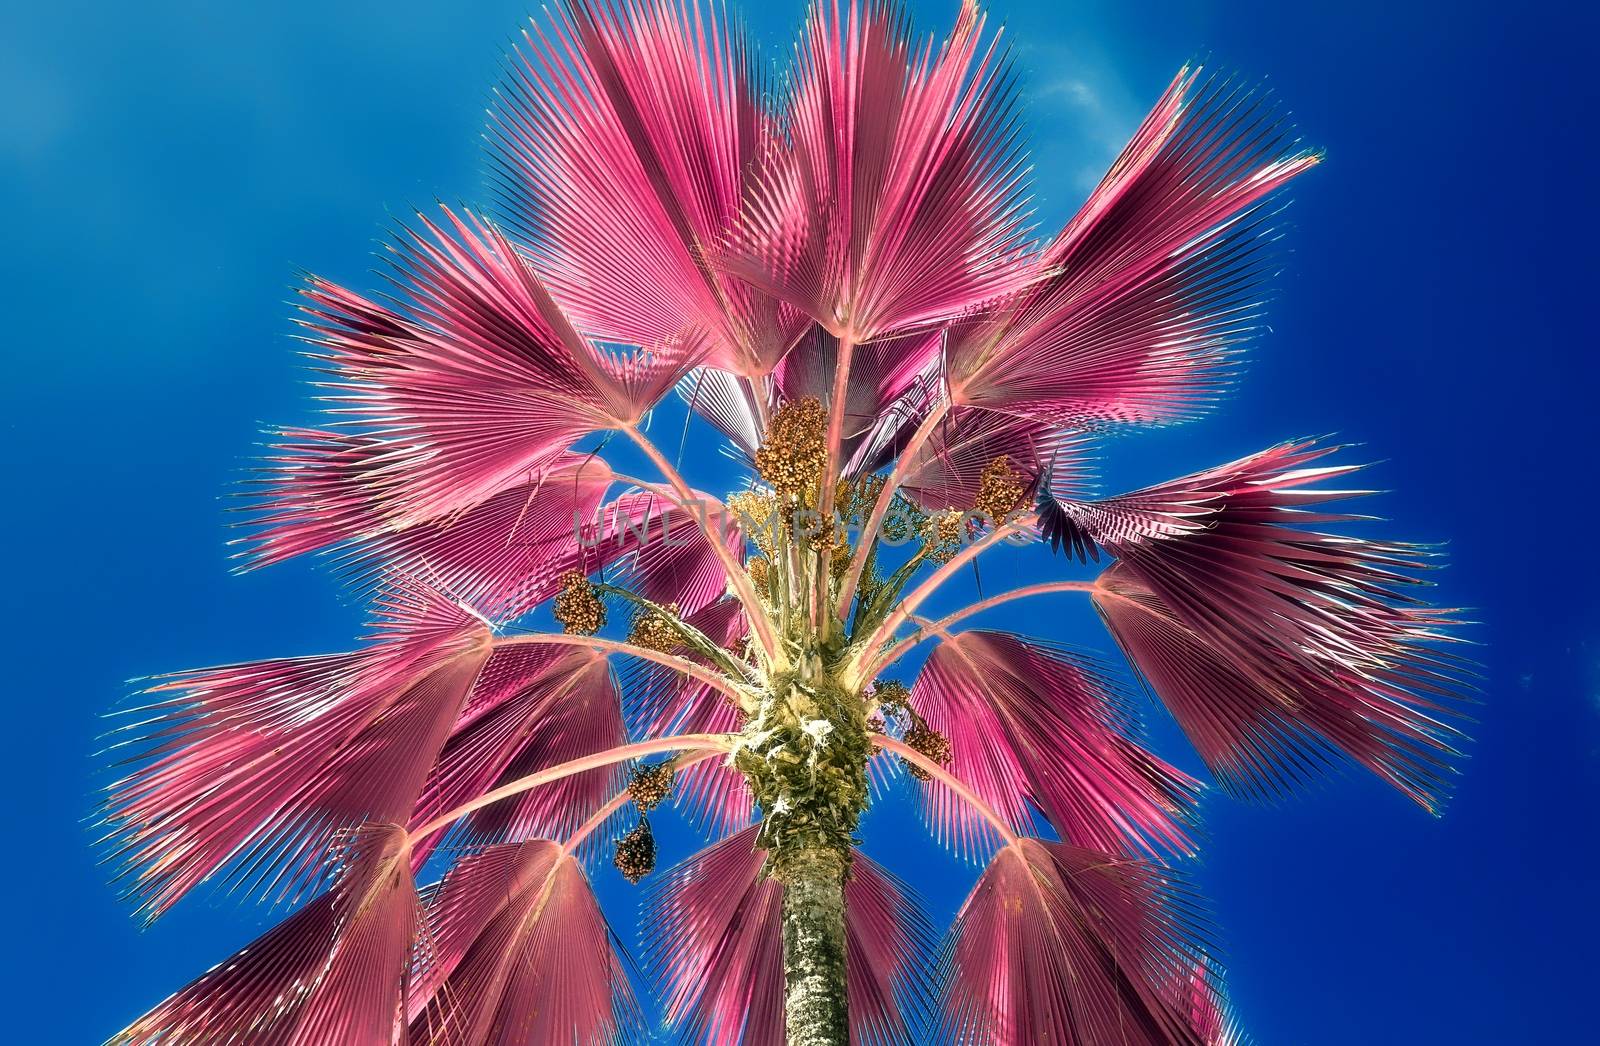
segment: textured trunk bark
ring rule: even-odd
[[[846,985],[846,953],[844,884],[847,867],[847,854],[831,846],[796,847],[775,871],[785,888],[782,910],[787,1046],[848,1046],[849,1039]]]

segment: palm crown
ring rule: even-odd
[[[1439,800],[1466,670],[1449,649],[1451,618],[1411,595],[1430,550],[1325,532],[1348,472],[1323,444],[1297,441],[1123,496],[1087,498],[1088,445],[1102,430],[1193,418],[1223,391],[1255,322],[1279,187],[1315,163],[1248,87],[1183,70],[1067,228],[1042,244],[1033,240],[1010,69],[971,3],[942,43],[921,42],[892,3],[818,0],[784,82],[767,85],[733,24],[680,0],[571,0],[532,26],[491,111],[497,219],[445,209],[393,243],[393,292],[380,301],[311,277],[302,318],[331,420],[324,429],[284,431],[254,494],[253,562],[327,549],[374,598],[371,640],[354,652],[253,662],[162,676],[122,742],[132,754],[105,807],[128,890],[153,917],[199,883],[217,878],[302,902],[282,924],[127,1027],[120,1042],[617,1042],[646,1033],[629,972],[589,886],[590,855],[609,842],[616,868],[636,881],[656,863],[647,813],[671,797],[714,841],[647,890],[645,962],[662,989],[665,1021],[689,1042],[895,1042],[1217,1043],[1234,1037],[1200,912],[1171,858],[1188,854],[1199,783],[1141,747],[1135,705],[1101,662],[1049,640],[971,627],[968,618],[1011,600],[1079,591],[1228,791],[1270,796],[1343,755],[1432,809]],[[906,771],[934,833],[989,863],[942,946],[905,885],[853,846],[873,786]],[[1095,579],[1032,583],[931,620],[921,608],[987,549],[1037,534],[1069,558],[1109,562]],[[747,485],[722,499],[693,488],[643,430],[650,409],[674,390],[751,471]],[[606,448],[632,444],[654,470],[643,479],[615,471]],[[923,643],[933,644],[910,686],[893,673]],[[532,627],[547,607],[562,631]]]

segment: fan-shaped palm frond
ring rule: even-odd
[[[455,1042],[500,1046],[540,1046],[547,1043],[616,1043],[642,1030],[642,1020],[613,937],[581,867],[567,850],[548,839],[494,846],[462,858],[429,896],[427,920],[434,950],[434,968],[422,991],[413,992],[412,1043]]]
[[[391,619],[383,626],[406,632],[353,653],[273,660],[195,671],[164,678],[148,691],[162,699],[135,711],[141,720],[127,728],[130,772],[111,787],[104,809],[117,857],[125,862],[129,893],[155,916],[193,886],[225,868],[234,882],[253,882],[290,898],[315,881],[330,842],[342,831],[367,820],[399,824],[408,820],[426,778],[488,654],[487,634],[475,620],[414,585],[403,593],[433,600],[408,621]]]
[[[696,854],[665,874],[646,902],[646,924],[653,931],[647,960],[653,976],[665,985],[666,1019],[681,1042],[780,1044],[784,1041],[780,920],[783,887],[765,874],[766,853],[755,846],[755,825]],[[869,1046],[911,1043],[927,999],[934,935],[917,901],[891,873],[857,851],[845,889],[853,1041]]]
[[[830,331],[860,342],[919,323],[949,318],[986,299],[1017,289],[1027,277],[1024,189],[1009,71],[994,42],[983,43],[983,20],[973,3],[964,3],[955,29],[941,49],[915,41],[903,11],[891,0],[852,0],[846,11],[834,0],[816,0],[795,53],[796,71],[784,118],[786,139],[770,152],[724,262],[730,270],[801,308]]]
[[[305,547],[307,532],[332,541],[356,539],[433,520],[467,509],[511,486],[545,476],[574,441],[588,432],[632,424],[702,358],[705,343],[698,335],[648,353],[613,353],[580,336],[538,279],[531,265],[501,231],[470,215],[464,219],[445,209],[448,230],[422,217],[424,233],[406,232],[392,251],[398,279],[409,300],[398,311],[313,277],[304,293],[307,337],[328,377],[320,383],[345,425],[360,426],[356,434],[290,443],[270,464],[267,488],[257,508],[265,526],[258,540],[265,549]],[[331,518],[321,510],[325,495],[344,508]],[[362,529],[332,531],[343,524]]]
[[[1271,214],[1260,206],[1279,187],[1317,162],[1317,155],[1299,150],[1270,107],[1246,86],[1227,79],[1202,80],[1200,69],[1184,69],[1073,221],[1039,257],[1037,278],[1028,291],[953,325],[946,353],[954,402],[1069,424],[1166,421],[1189,417],[1210,405],[1230,378],[1235,350],[1255,330],[1262,279],[1270,271],[1260,247],[1270,241]]]
[[[1078,653],[1005,633],[974,631],[952,634],[933,651],[912,689],[912,705],[931,728],[950,739],[950,770],[998,810],[1018,833],[1032,826],[1030,806],[1042,812],[1063,839],[1082,847],[1118,854],[1131,846],[1186,852],[1192,847],[1184,826],[1191,821],[1199,784],[1140,748],[1132,709],[1098,665]],[[979,827],[975,813],[938,782],[924,783],[929,814],[942,838],[969,838]]]
[[[626,741],[619,693],[611,668],[597,652],[568,648],[548,657],[549,648],[522,647],[496,652],[487,663],[469,701],[469,713],[463,716],[440,751],[410,821],[416,827],[499,786],[541,770],[613,748]],[[519,796],[516,800],[477,813],[467,823],[467,836],[478,841],[564,836],[574,831],[618,791],[623,778],[619,767],[600,767]]]
[[[711,256],[752,188],[755,164],[774,138],[774,119],[762,108],[763,85],[741,31],[722,17],[717,5],[686,5],[679,0],[579,0],[525,36],[526,48],[516,56],[493,110],[495,153],[504,178],[503,197],[543,275],[582,329],[600,339],[654,347],[673,343],[695,330],[713,333],[707,362],[734,372],[755,376],[769,372],[805,328],[800,312],[714,268]]]
[[[120,1046],[181,1042],[315,1046],[335,1042],[390,1042],[404,1025],[409,983],[419,965],[427,961],[420,906],[409,871],[405,832],[393,825],[373,825],[341,837],[333,853],[340,869],[334,886],[259,939],[150,1011],[112,1040]]]
[[[1126,653],[1173,710],[1205,758],[1237,787],[1270,789],[1314,766],[1328,746],[1346,752],[1431,809],[1440,799],[1457,728],[1449,722],[1452,703],[1466,690],[1467,667],[1448,649],[1450,614],[1422,605],[1412,593],[1433,554],[1425,547],[1369,541],[1304,528],[1360,518],[1324,512],[1319,506],[1366,492],[1312,486],[1354,472],[1355,466],[1312,465],[1335,449],[1302,442],[1285,444],[1223,466],[1102,502],[1055,502],[1052,534],[1082,552],[1100,544],[1118,557],[1094,598]]]
[[[1198,1024],[1193,1000],[1195,957],[1207,949],[1205,930],[1184,885],[1167,870],[1142,861],[1040,840],[1023,840],[999,851],[959,912],[944,950],[938,1033],[941,1042],[1042,1042],[1089,1046],[1105,1043],[1208,1044],[1216,988],[1207,984],[1198,988],[1209,1007]]]

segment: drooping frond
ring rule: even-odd
[[[1093,661],[1068,649],[1006,633],[974,630],[948,636],[930,655],[912,689],[912,705],[932,729],[950,739],[950,771],[999,812],[1020,834],[1029,831],[1032,806],[1041,811],[1065,841],[1106,852],[1122,852],[1133,846],[1153,852],[1187,853],[1192,847],[1185,827],[1191,822],[1199,784],[1144,750],[1136,739],[1137,722],[1127,700]],[[973,809],[936,780],[923,783],[928,813],[939,835],[969,851],[980,833]]]
[[[1099,1046],[1109,1043],[1149,1046],[1211,1046],[1210,1029],[1196,1024],[1194,971],[1207,950],[1199,913],[1184,884],[1159,865],[1035,839],[1024,839],[998,852],[958,914],[944,949],[937,1041],[953,1043],[1049,1043],[1064,1046]],[[1207,982],[1201,988],[1216,1009],[1218,988]]]
[[[340,868],[335,884],[255,942],[176,993],[111,1040],[118,1046],[164,1046],[169,1043],[203,1043],[221,1046],[276,1044],[283,1046],[323,1046],[330,1043],[389,1043],[405,1030],[406,1000],[414,974],[429,960],[423,941],[421,910],[411,877],[404,832],[395,825],[367,825],[342,838],[334,856]]]
[[[662,985],[666,1022],[684,1043],[739,1042],[752,1046],[779,1046],[784,1040],[782,936],[780,921],[783,886],[762,873],[767,854],[754,847],[756,825],[709,847],[667,872],[652,888],[646,904],[646,921],[650,929],[645,960],[654,978]],[[868,1046],[911,1044],[927,999],[927,978],[933,934],[920,908],[904,884],[858,850],[845,889],[848,991],[852,1041]]]
[[[699,361],[704,346],[698,336],[645,353],[610,352],[578,335],[511,241],[470,214],[464,219],[445,209],[448,230],[424,218],[425,233],[407,231],[392,251],[405,302],[394,309],[313,277],[305,291],[304,325],[320,366],[331,412],[353,430],[327,438],[315,433],[280,447],[269,460],[265,490],[258,503],[257,553],[267,558],[439,519],[545,475],[574,440],[589,432],[634,422]]]
[[[1095,603],[1121,648],[1151,689],[1171,711],[1202,758],[1227,790],[1243,797],[1272,799],[1323,773],[1339,753],[1379,775],[1426,808],[1436,809],[1446,793],[1456,729],[1439,718],[1433,703],[1402,688],[1349,672],[1314,673],[1291,669],[1299,679],[1293,686],[1267,680],[1223,653],[1195,631],[1132,574],[1119,566],[1102,575]]]
[[[626,743],[620,696],[611,668],[597,652],[579,649],[533,646],[501,648],[485,664],[463,714],[440,753],[410,821],[418,827],[490,790],[533,773]],[[622,787],[622,765],[595,768],[533,789],[470,815],[465,836],[473,842],[567,836]]]
[[[864,1046],[893,1046],[916,1041],[915,1032],[922,1026],[932,1007],[934,979],[932,968],[937,946],[937,933],[909,885],[880,864],[856,850],[846,888],[847,969],[852,1020],[852,1040]]]
[[[374,577],[397,573],[423,579],[497,621],[516,617],[554,593],[564,570],[592,570],[607,564],[604,555],[614,547],[598,540],[593,555],[584,557],[582,543],[601,536],[590,532],[608,488],[615,482],[608,464],[596,456],[565,454],[555,459],[544,474],[512,485],[461,513],[396,531],[383,532],[356,545],[342,555],[346,576],[353,584],[366,584]]]
[[[782,139],[769,153],[723,262],[730,270],[803,309],[830,330],[863,341],[913,325],[948,318],[984,300],[1016,289],[1027,276],[1025,194],[1009,70],[994,41],[983,43],[983,18],[966,2],[949,37],[940,48],[914,40],[904,10],[890,0],[852,0],[845,11],[835,0],[814,2],[798,44]]]
[[[365,821],[406,824],[422,785],[488,653],[487,634],[474,619],[433,595],[413,586],[386,604],[388,616],[380,620],[380,642],[353,653],[282,659],[204,669],[165,677],[148,691],[160,700],[136,711],[141,721],[123,729],[132,737],[119,743],[132,770],[110,787],[104,808],[116,857],[124,862],[129,891],[152,916],[162,913],[190,888],[225,868],[234,883],[255,882],[288,898],[315,882],[328,845],[341,830]]]
[[[491,847],[459,860],[429,897],[427,920],[434,952],[433,966],[411,998],[411,1043],[456,1042],[497,1046],[545,1046],[556,1043],[612,1044],[630,1041],[642,1031],[642,1018],[608,925],[579,863],[557,843],[542,839]]]
[[[1421,604],[1413,593],[1433,554],[1423,546],[1371,541],[1304,528],[1361,518],[1321,511],[1325,503],[1365,493],[1312,486],[1353,472],[1356,467],[1312,464],[1334,449],[1302,441],[1281,445],[1217,468],[1102,502],[1061,503],[1063,529],[1079,547],[1104,546],[1119,560],[1095,600],[1132,660],[1177,715],[1206,758],[1234,788],[1270,790],[1304,774],[1328,745],[1344,751],[1432,809],[1444,791],[1457,729],[1446,720],[1468,687],[1466,666],[1449,650],[1451,615]]]
[[[681,1042],[747,1042],[753,1045],[781,1042],[784,1026],[781,939],[771,934],[779,925],[783,887],[761,875],[765,855],[754,847],[755,830],[753,826],[703,850],[662,875],[651,885],[645,914],[646,948],[642,957],[661,993],[664,1020]]]
[[[736,220],[758,159],[772,135],[771,119],[761,108],[763,90],[741,30],[726,20],[717,0],[705,7],[676,0],[565,0],[525,35],[526,50],[515,55],[493,111],[493,148],[502,176],[501,197],[557,297],[590,336],[654,348],[699,330],[712,334],[708,363],[752,377],[771,370],[802,330],[802,313],[712,267],[710,255]]]
[[[1200,80],[1200,70],[1184,69],[1076,217],[1038,259],[1037,281],[1027,291],[952,326],[947,351],[950,388],[955,402],[1077,426],[1111,422],[1164,422],[1192,417],[1207,408],[1230,378],[1237,349],[1256,329],[1263,280],[1271,267],[1261,248],[1271,239],[1271,214],[1261,208],[1263,199],[1318,160],[1315,154],[1301,151],[1264,98],[1229,79]]]

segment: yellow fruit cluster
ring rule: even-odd
[[[628,641],[632,645],[669,654],[677,652],[683,646],[681,634],[667,615],[678,616],[679,608],[676,603],[666,606],[667,614],[645,608],[635,616]]]

